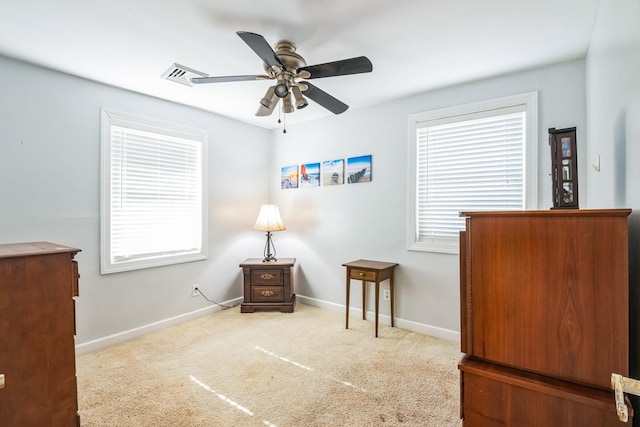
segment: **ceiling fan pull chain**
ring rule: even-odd
[[[286,128],[286,113],[283,117],[283,133],[285,134],[287,133]]]

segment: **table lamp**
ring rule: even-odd
[[[280,231],[287,230],[281,219],[277,205],[262,205],[260,209],[258,217],[253,227],[253,229],[267,232],[267,239],[264,251],[264,257],[263,262],[278,261],[275,257],[276,253],[275,247],[272,242],[271,233],[275,231]]]

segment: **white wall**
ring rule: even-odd
[[[0,80],[0,200],[0,242],[47,240],[83,249],[79,255],[81,294],[77,304],[78,342],[90,349],[93,341],[210,307],[205,301],[190,296],[191,285],[198,282],[210,298],[223,301],[237,299],[242,295],[239,264],[244,258],[261,256],[264,236],[250,229],[261,203],[271,201],[279,205],[288,230],[274,235],[279,256],[299,258],[296,293],[308,301],[339,310],[344,306],[344,262],[364,258],[398,262],[396,304],[398,326],[456,340],[459,329],[458,256],[406,251],[407,192],[406,186],[408,114],[530,91],[539,91],[539,207],[546,210],[551,204],[547,128],[577,126],[579,143],[586,139],[584,61],[578,60],[448,88],[314,122],[289,127],[286,135],[279,130],[267,131],[184,106],[125,91],[0,57],[0,70],[13,78]],[[206,129],[210,131],[209,259],[205,261],[103,276],[99,275],[99,164],[100,106]],[[280,167],[288,165],[365,155],[373,155],[373,182],[363,184],[290,190],[279,190]],[[352,301],[359,307],[359,286],[353,286]],[[586,171],[585,156],[579,152],[579,173]],[[381,314],[388,314],[388,306],[382,302]],[[128,337],[119,336],[106,343]]]
[[[286,134],[274,129],[271,136],[274,149],[271,184],[272,200],[279,205],[287,231],[274,235],[280,256],[297,257],[299,264],[298,294],[320,300],[337,308],[345,303],[345,273],[343,263],[361,258],[400,263],[396,277],[396,315],[401,326],[455,339],[459,331],[459,263],[457,255],[408,251],[406,247],[408,195],[406,190],[408,157],[408,116],[413,113],[532,91],[539,92],[539,186],[538,208],[547,210],[551,205],[550,153],[548,143],[548,128],[577,127],[579,177],[584,182],[586,149],[585,74],[584,61],[576,60],[426,93],[367,109],[348,111],[341,115],[288,128]],[[372,182],[336,186],[279,190],[280,167],[288,165],[323,161],[372,154]],[[352,286],[352,300],[359,309],[360,286]],[[388,315],[388,304],[382,301],[381,312]],[[580,188],[581,198],[586,194],[584,188]]]
[[[640,157],[640,2],[636,0],[602,0],[587,57],[588,116],[590,141],[589,154],[591,163],[596,163],[596,157],[600,156],[600,173],[590,167],[588,177],[590,206],[595,207],[638,207],[640,203],[640,186],[630,184],[639,182],[640,172],[637,161]]]
[[[640,379],[640,166],[640,85],[640,0],[601,0],[596,23],[586,60],[587,70],[587,98],[590,142],[589,150],[591,162],[595,163],[596,156],[600,154],[600,173],[589,167],[588,182],[589,203],[593,207],[623,207],[635,209],[629,220],[630,314],[630,376]],[[640,400],[632,396],[632,403],[637,411],[640,406]],[[636,416],[633,425],[640,425],[640,417]]]
[[[79,248],[80,296],[77,301],[77,343],[84,343],[212,306],[201,298],[191,298],[191,285],[198,283],[209,297],[218,301],[231,300],[242,296],[240,263],[248,256],[261,256],[263,236],[250,230],[261,204],[269,201],[268,181],[269,137],[268,131],[195,109],[88,81],[9,59],[0,57],[0,70],[4,77],[0,82],[0,243],[45,240]],[[100,110],[101,106],[152,118],[205,129],[209,132],[209,260],[102,276],[99,271],[99,186]]]

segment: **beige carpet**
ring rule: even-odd
[[[344,330],[344,315],[297,303],[295,313],[268,312],[241,314],[238,306],[98,352],[78,357],[77,366],[79,410],[83,427],[100,426],[214,426],[312,427],[317,426],[459,426],[459,381],[457,362],[460,355],[458,344],[383,325],[376,340],[373,322],[350,318],[350,330]]]

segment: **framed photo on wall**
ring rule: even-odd
[[[365,156],[352,157],[347,159],[347,181],[349,184],[366,182],[370,182],[372,177],[372,155],[363,155]]]
[[[322,166],[322,186],[333,185],[339,185],[344,183],[344,159],[338,159],[332,160],[323,161]]]
[[[320,163],[307,163],[300,165],[300,173],[299,175],[300,187],[315,187],[320,186]]]
[[[298,188],[298,165],[293,165],[291,166],[286,166],[281,168],[281,189],[291,189]]]

